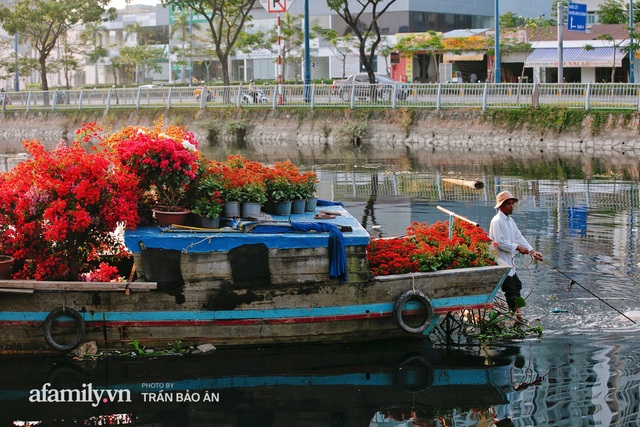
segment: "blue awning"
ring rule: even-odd
[[[612,67],[615,58],[615,67],[621,67],[623,58],[628,54],[617,48],[609,47],[597,47],[590,50],[586,50],[582,48],[563,48],[563,67],[569,68],[574,67],[578,68],[585,67]],[[524,68],[539,67],[558,67],[558,48],[536,48],[525,60]]]

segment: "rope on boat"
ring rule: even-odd
[[[206,242],[210,245],[212,239],[220,235],[220,233],[219,233],[215,236],[208,236],[196,242],[191,243],[186,247],[182,249],[182,253],[184,254],[188,253],[188,250],[204,242]]]
[[[528,294],[524,298],[526,302],[528,297],[532,294],[533,290],[533,274],[530,267],[532,265],[534,258],[530,253],[529,262],[526,262],[524,258],[520,253],[516,252],[512,258],[511,262],[513,266],[517,269],[516,265],[514,261],[517,256],[519,255],[522,262],[522,266],[528,271],[530,280],[529,281],[530,285],[529,286],[529,290]]]

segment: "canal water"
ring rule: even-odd
[[[62,358],[4,358],[0,365],[0,421],[6,425],[25,425],[25,421],[40,421],[40,425],[259,426],[485,426],[491,425],[544,426],[640,425],[640,312],[639,273],[640,185],[635,158],[550,157],[537,155],[520,159],[500,154],[485,156],[460,153],[426,153],[413,157],[404,153],[386,158],[352,152],[339,156],[298,156],[290,159],[303,168],[315,170],[320,178],[319,197],[339,201],[376,237],[400,236],[413,221],[433,223],[450,219],[439,207],[467,217],[488,230],[497,191],[509,190],[520,198],[513,216],[524,236],[546,259],[535,263],[526,257],[516,259],[527,305],[523,310],[530,323],[542,325],[542,336],[516,340],[500,340],[481,345],[456,346],[439,339],[410,342],[388,342],[357,345],[218,350],[204,355],[145,358],[125,356],[93,362],[79,362]],[[77,391],[54,400],[45,387]],[[244,153],[260,161],[283,160],[261,153]],[[222,153],[210,152],[209,157],[223,157]]]

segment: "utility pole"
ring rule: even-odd
[[[558,66],[557,70],[558,74],[557,80],[559,84],[563,82],[563,27],[564,24],[563,11],[564,8],[560,0],[557,4],[557,26],[558,60]]]
[[[308,102],[310,95],[310,82],[311,78],[310,65],[310,55],[309,48],[310,50],[309,35],[309,0],[305,0],[304,7],[304,99]]]
[[[501,60],[500,55],[500,40],[499,17],[499,0],[494,0],[494,8],[495,30],[495,48],[494,46],[495,54],[495,62],[494,83],[501,83],[501,75],[500,64]]]
[[[629,0],[629,21],[630,41],[629,48],[630,46],[629,53],[629,82],[634,84],[634,73],[635,53],[633,47],[634,40],[633,38],[633,34],[635,30],[634,22],[633,5],[633,0]]]
[[[16,92],[19,91],[19,75],[18,46],[18,34],[16,31],[14,43],[15,55],[15,68],[14,85],[14,89]]]

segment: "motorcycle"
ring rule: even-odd
[[[204,88],[205,96],[205,100],[206,102],[210,102],[213,100],[213,96],[212,91],[207,88]],[[203,90],[204,89],[200,88],[194,91],[195,98],[199,101],[200,99],[201,94]]]
[[[251,92],[243,92],[241,102],[247,104],[256,104],[254,103],[264,104],[268,103],[269,100],[262,90],[258,89]]]
[[[0,95],[0,104],[9,105],[11,105],[11,100],[9,96],[6,92],[1,92]]]

